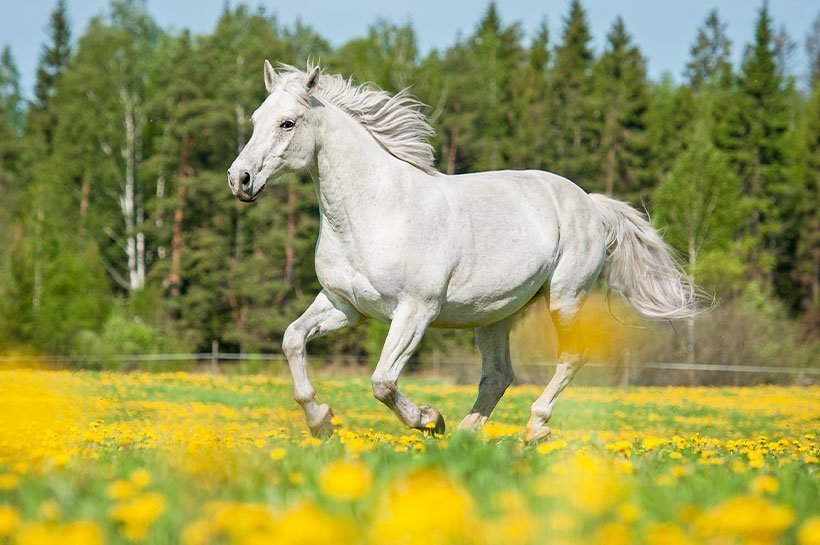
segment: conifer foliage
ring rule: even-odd
[[[421,51],[412,25],[378,20],[362,36],[335,47],[304,22],[283,26],[273,13],[227,5],[209,34],[159,28],[143,0],[115,0],[75,36],[68,23],[71,3],[57,0],[46,30],[33,90],[21,90],[13,52],[0,42],[0,323],[0,348],[75,353],[107,351],[208,350],[214,340],[225,350],[278,351],[285,326],[306,307],[319,288],[313,269],[313,249],[318,231],[316,195],[309,175],[288,176],[250,206],[235,200],[225,186],[225,170],[250,136],[250,114],[264,98],[262,59],[303,66],[309,58],[360,83],[372,82],[394,93],[407,87],[429,106],[439,169],[449,174],[504,168],[548,170],[572,179],[587,191],[606,193],[646,209],[687,261],[689,273],[722,300],[761,299],[801,324],[804,341],[817,338],[820,303],[820,220],[816,203],[820,172],[820,15],[805,43],[810,65],[791,73],[787,59],[795,41],[776,26],[765,2],[757,11],[753,40],[748,44],[732,44],[718,10],[710,11],[693,34],[690,59],[680,73],[649,81],[646,57],[620,16],[596,42],[581,0],[571,0],[568,13],[549,13],[533,34],[503,17],[503,4],[490,3],[472,30],[443,50]],[[373,358],[384,326],[370,325],[320,341],[311,350]],[[473,350],[469,331],[430,334],[421,353],[456,356]],[[745,51],[739,66],[732,65],[732,46]],[[548,21],[560,21],[558,35],[550,35]]]

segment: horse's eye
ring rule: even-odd
[[[295,122],[292,120],[285,120],[285,121],[281,123],[280,127],[286,130],[290,130],[295,127]]]

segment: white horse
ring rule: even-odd
[[[330,406],[317,403],[305,363],[306,342],[371,317],[391,324],[372,381],[373,395],[393,410],[408,427],[443,434],[444,421],[439,411],[429,406],[418,406],[399,391],[397,384],[403,368],[428,327],[473,328],[482,358],[482,373],[475,404],[458,428],[479,430],[513,379],[509,350],[509,334],[515,315],[536,299],[545,297],[557,331],[561,354],[554,377],[532,407],[526,433],[527,442],[543,439],[551,434],[547,424],[558,397],[585,361],[585,350],[572,332],[580,306],[604,267],[609,286],[621,292],[644,317],[678,319],[696,313],[696,293],[676,265],[668,247],[640,213],[624,203],[599,195],[589,195],[568,179],[543,171],[500,171],[448,176],[435,170],[433,151],[426,138],[434,132],[420,110],[421,104],[403,92],[393,96],[369,86],[356,86],[339,76],[324,75],[317,66],[306,72],[284,65],[278,74],[265,60],[264,79],[268,96],[253,115],[253,136],[227,171],[232,194],[244,201],[256,200],[269,180],[283,173],[311,169],[318,198],[321,221],[315,256],[315,270],[323,289],[309,307],[284,333],[283,346],[293,379],[296,400],[303,407],[309,428],[315,436],[327,436],[334,431]]]

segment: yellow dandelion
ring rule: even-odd
[[[790,508],[772,504],[759,497],[749,496],[740,496],[731,498],[698,517],[694,522],[698,533],[703,537],[734,536],[760,540],[771,540],[775,538],[793,523],[794,514]]]
[[[19,523],[20,519],[17,509],[9,505],[0,505],[0,538],[10,536],[15,530]]]
[[[640,507],[634,503],[629,502],[619,505],[617,510],[619,517],[623,522],[628,523],[632,523],[636,521],[640,518],[641,512]]]
[[[623,455],[627,457],[631,455],[633,448],[633,444],[629,441],[624,440],[620,440],[605,445],[606,449]]]
[[[270,453],[270,458],[275,461],[279,461],[285,458],[287,451],[283,448],[274,448]]]
[[[100,529],[95,523],[88,521],[77,521],[63,525],[58,525],[47,523],[31,523],[23,526],[16,535],[16,545],[49,545],[53,544],[68,545],[102,545],[102,533]]]
[[[556,440],[542,443],[537,446],[537,451],[542,454],[548,454],[565,448],[568,443],[564,440]]]
[[[131,482],[137,490],[141,490],[147,486],[151,483],[151,475],[147,470],[143,469],[137,469],[131,473],[130,478]]]
[[[164,511],[166,503],[164,498],[161,494],[154,492],[149,492],[137,496],[130,500],[116,504],[110,511],[111,518],[122,525],[122,533],[125,538],[131,541],[139,541],[144,540],[151,526]]]
[[[381,502],[373,521],[371,538],[373,544],[400,543],[404,545],[444,545],[452,543],[469,544],[478,542],[480,537],[475,531],[478,526],[478,519],[472,497],[463,489],[438,470],[428,469],[412,473],[396,481]]]
[[[180,543],[183,545],[206,545],[211,540],[213,533],[212,524],[206,520],[197,520],[185,526],[180,535]]]
[[[110,499],[117,500],[126,500],[132,498],[137,493],[137,489],[133,482],[124,479],[120,479],[111,483],[108,487],[107,494]]]
[[[594,543],[605,545],[629,545],[634,542],[631,529],[623,523],[606,523],[599,528]]]
[[[372,475],[369,469],[359,461],[338,461],[330,464],[322,471],[319,482],[322,492],[329,497],[341,500],[356,500],[364,496],[370,489],[372,482]]]
[[[749,485],[749,489],[751,493],[759,496],[775,494],[779,491],[779,482],[773,477],[769,475],[760,475],[751,481]]]
[[[20,476],[16,474],[12,473],[2,473],[0,476],[0,490],[4,491],[8,491],[15,490],[19,486],[20,480]]]
[[[698,542],[690,537],[682,528],[672,523],[651,523],[647,529],[646,538],[646,542],[655,545],[698,545]]]
[[[663,445],[669,442],[663,438],[651,435],[644,438],[641,443],[641,448],[645,451],[649,451],[654,450]]]
[[[815,516],[806,520],[800,527],[797,533],[797,541],[799,545],[820,545],[820,516]]]
[[[327,514],[320,510],[311,503],[302,503],[282,514],[275,522],[274,531],[259,535],[259,539],[250,539],[245,542],[262,545],[273,543],[280,545],[336,545],[356,542],[356,534],[353,528],[345,521]]]

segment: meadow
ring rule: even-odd
[[[538,387],[511,387],[482,434],[429,437],[404,429],[390,412],[371,397],[369,379],[317,376],[317,392],[336,409],[340,430],[328,441],[309,438],[287,379],[262,375],[156,374],[19,370],[0,371],[0,543],[82,545],[139,543],[196,545],[247,544],[381,544],[402,545],[589,544],[820,544],[820,490],[817,473],[820,389],[815,387],[685,388],[627,388],[570,387],[553,415],[553,440],[532,447],[524,444],[521,434]],[[401,383],[411,397],[439,408],[452,428],[472,404],[476,388],[408,378]]]

